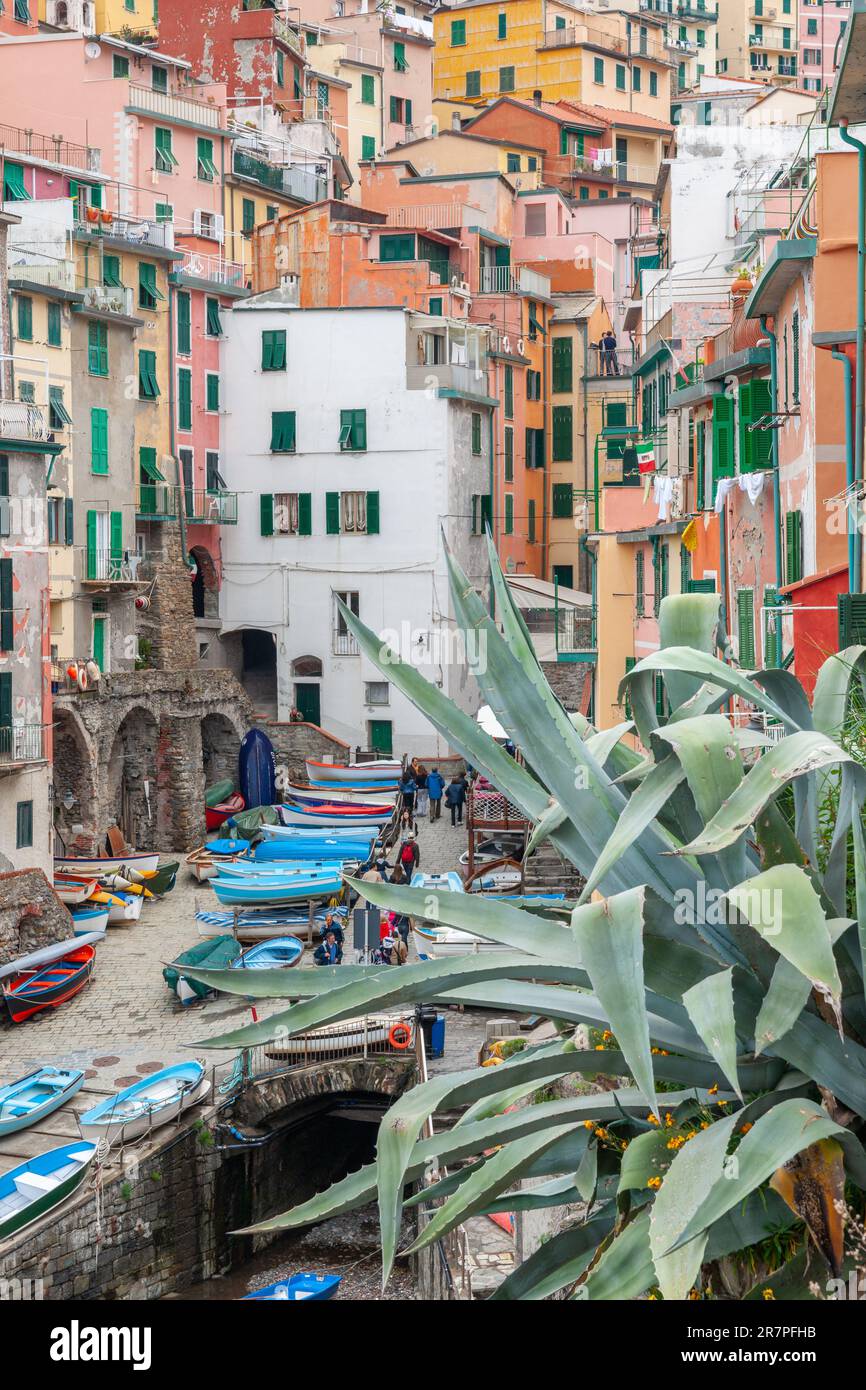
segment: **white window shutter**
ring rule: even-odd
[[[197,236],[201,235],[201,227],[202,215],[200,209],[195,209],[193,213],[193,234]]]
[[[221,214],[215,214],[213,219],[215,232],[214,233],[215,239],[221,246],[224,241],[224,216]]]

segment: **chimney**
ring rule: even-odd
[[[540,108],[542,101],[542,92],[539,88],[533,91],[533,102],[536,108]]]
[[[461,117],[458,111],[453,111],[451,118],[451,127],[453,131],[461,131],[462,127]]]

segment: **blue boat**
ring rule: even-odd
[[[100,933],[104,936],[108,925],[109,917],[109,907],[98,905],[92,906],[82,905],[70,908],[71,915],[73,920],[73,930],[75,935],[79,936],[90,933]]]
[[[302,957],[304,949],[303,943],[295,937],[287,936],[263,941],[246,949],[231,963],[230,968],[240,970],[246,969],[289,968],[298,964]]]
[[[273,1301],[327,1300],[335,1297],[342,1276],[299,1273],[286,1280],[275,1283],[245,1295],[242,1300]]]
[[[261,881],[281,876],[327,872],[342,873],[347,867],[357,862],[340,859],[320,859],[299,861],[289,860],[249,862],[221,863],[218,872],[221,877],[239,878],[249,881]]]
[[[0,1136],[10,1134],[28,1127],[58,1109],[81,1088],[84,1080],[84,1072],[80,1070],[66,1070],[48,1066],[36,1070],[15,1082],[0,1089]]]
[[[192,1061],[167,1067],[108,1097],[78,1117],[79,1127],[84,1137],[95,1142],[104,1139],[109,1146],[118,1141],[126,1143],[178,1118],[180,1114],[203,1099],[211,1087],[202,1062]]]
[[[335,839],[298,841],[277,839],[262,841],[256,847],[252,855],[254,862],[273,861],[328,860],[332,862],[350,859],[364,861],[369,859],[374,841],[362,838],[354,839],[346,838]]]
[[[209,854],[215,856],[237,856],[245,854],[249,848],[247,840],[224,838],[207,841],[204,847]]]
[[[59,1205],[81,1185],[96,1154],[96,1145],[78,1140],[47,1151],[0,1175],[0,1240],[17,1233]]]
[[[253,808],[272,806],[276,798],[276,776],[274,748],[269,738],[259,729],[253,728],[246,733],[241,743],[239,753],[239,785],[246,807]]]
[[[211,881],[216,897],[224,905],[274,905],[295,900],[304,900],[341,893],[343,885],[339,872],[325,870],[321,872],[300,873],[269,877],[264,882],[248,882],[242,879],[217,876]]]

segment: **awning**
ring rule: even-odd
[[[140,453],[140,464],[141,470],[150,481],[156,483],[165,483],[166,480],[155,463],[142,450]]]
[[[53,395],[49,399],[49,406],[52,415],[64,425],[71,425],[73,422],[61,398]]]

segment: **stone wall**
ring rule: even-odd
[[[157,670],[175,672],[196,669],[198,664],[198,646],[193,608],[191,572],[186,563],[180,525],[177,521],[166,521],[151,525],[148,540],[148,562],[153,565],[157,576],[148,610],[138,613],[138,636],[150,643],[150,665]]]
[[[0,965],[4,965],[20,956],[40,949],[55,942],[67,939],[73,936],[71,915],[55,893],[44,873],[37,868],[0,874]]]
[[[316,725],[308,723],[268,722],[263,728],[274,745],[278,767],[285,768],[289,781],[307,783],[305,761],[307,757],[323,761],[332,761],[336,764],[345,765],[349,762],[350,746]]]
[[[541,663],[542,669],[554,693],[568,712],[584,711],[584,701],[588,701],[591,690],[595,666],[587,662],[566,662],[546,661]]]

